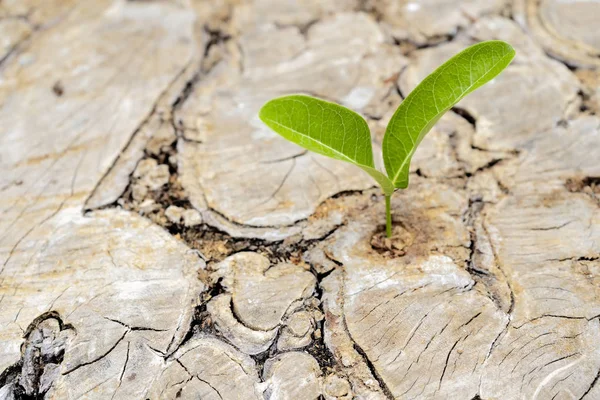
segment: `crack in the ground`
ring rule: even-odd
[[[340,324],[343,334],[347,336],[352,345],[352,348],[360,358],[364,364],[370,375],[377,383],[377,385],[383,394],[387,399],[395,399],[391,391],[385,381],[378,372],[375,366],[361,346],[356,341],[352,336],[348,328],[345,312],[343,312],[344,306],[345,290],[344,286],[345,276],[345,272],[341,263],[333,258],[325,252],[325,257],[333,262],[339,267],[342,274],[339,290],[340,291],[336,297],[340,302],[339,308],[341,309]],[[337,360],[328,348],[328,354],[330,354],[337,367],[342,369],[346,367],[341,360]],[[320,282],[336,270],[336,268],[324,274],[320,274]],[[325,333],[324,323],[321,330]],[[340,333],[332,332],[333,336]],[[324,311],[321,304],[321,309]],[[323,292],[319,295],[322,296]]]
[[[188,226],[181,222],[171,222],[164,212],[172,205],[188,210],[194,209],[179,182],[177,162],[173,162],[177,153],[176,144],[172,143],[170,148],[157,155],[146,152],[145,157],[155,159],[159,165],[166,164],[169,169],[169,183],[148,196],[158,207],[149,213],[142,210],[139,202],[135,202],[132,195],[134,177],[130,176],[130,184],[119,200],[109,207],[119,206],[144,215],[204,255],[210,264],[242,251],[254,251],[266,256],[274,263],[281,261],[299,263],[305,252],[334,233],[341,225],[335,227],[323,237],[310,240],[268,242],[260,239],[244,239],[236,238],[207,224]],[[190,327],[181,344],[170,355],[165,355],[165,359],[169,358],[178,348],[200,332],[216,337],[229,343],[215,328],[206,307],[211,298],[226,292],[218,280],[201,294],[201,305],[197,307]],[[469,193],[469,203],[463,222],[469,230],[471,239],[465,268],[477,283],[494,276],[492,272],[479,269],[474,260],[477,249],[477,235],[474,231],[474,225],[486,203],[474,193]],[[324,326],[322,321],[317,324],[312,344],[301,349],[314,357],[319,364],[324,375],[334,369],[338,362],[325,344],[323,338]],[[170,121],[177,137],[190,142],[183,134],[186,129],[176,116],[176,112],[194,92],[195,86],[208,71],[204,65],[186,83],[183,90],[171,106],[172,117]],[[507,274],[501,267],[496,250],[492,248],[494,259],[499,271],[504,275],[510,291],[509,317],[506,325],[491,344],[486,360],[488,359],[502,335],[508,330],[515,301]],[[362,358],[388,398],[394,398],[390,390],[363,349],[350,337],[356,351]],[[424,45],[420,45],[407,41],[397,41],[397,45],[407,47],[405,54],[424,48],[438,46],[453,40],[460,31],[453,35],[444,35]],[[231,39],[225,32],[204,27],[205,31],[210,37],[204,50],[204,57],[208,56],[212,47]],[[266,360],[280,353],[277,348],[280,331],[269,349],[253,357],[260,374]],[[506,159],[519,153],[507,153],[507,157],[495,158],[472,172],[462,171],[464,180],[468,181],[478,173],[492,169]],[[311,269],[317,280],[314,297],[319,301],[319,309],[323,313],[321,281],[336,268],[324,273]],[[455,106],[452,111],[467,121],[476,132],[478,122],[468,111]],[[456,342],[448,354],[439,383],[440,388],[451,353],[458,342]],[[216,210],[209,209],[232,224],[238,224]],[[405,97],[396,81],[395,89],[400,97]],[[282,161],[302,157],[303,153],[273,162]],[[499,300],[490,295],[490,299],[501,309]],[[584,186],[597,187],[599,182],[592,181]],[[488,151],[476,147],[471,144],[471,150]],[[336,260],[331,259],[338,268],[342,265]],[[461,163],[455,148],[454,157]],[[483,226],[486,236],[490,238],[487,229]],[[417,175],[426,177],[417,169]],[[333,200],[344,194],[332,196]],[[307,24],[306,30],[310,29],[311,24]],[[371,115],[372,119],[382,118]],[[592,385],[597,381],[597,376]]]
[[[476,132],[477,126],[477,120],[467,109],[456,106],[455,106],[451,108],[451,111],[461,117],[469,123],[473,128]]]
[[[333,354],[324,341],[324,327],[325,319],[316,322],[316,326],[313,335],[313,342],[305,348],[305,351],[316,359],[321,369],[324,376],[331,372],[335,367],[337,363]],[[325,312],[323,308],[323,298],[324,290],[321,285],[323,279],[330,275],[335,269],[335,268],[323,273],[319,273],[311,266],[311,271],[316,278],[316,282],[314,298],[318,299],[318,310],[325,316]]]
[[[600,371],[599,369],[596,375],[593,380],[582,395],[578,400],[583,400],[590,392],[596,385],[598,381],[600,378]]]
[[[233,237],[206,224],[195,226],[186,226],[181,222],[172,222],[165,215],[165,211],[172,205],[192,210],[193,208],[178,180],[178,166],[173,161],[177,153],[175,142],[168,149],[156,155],[147,153],[145,157],[155,159],[158,165],[167,164],[170,176],[168,184],[160,189],[149,194],[150,198],[158,205],[158,209],[149,214],[142,211],[132,197],[132,182],[117,204],[127,209],[139,212],[166,229],[173,235],[185,241],[190,247],[199,251],[206,257],[209,264],[219,261],[230,255],[243,251],[254,251],[266,256],[274,263],[282,261],[300,262],[302,254],[334,233],[341,226],[336,226],[323,237],[310,240],[301,239],[295,242],[278,241],[273,243],[255,239],[242,239]],[[225,291],[218,282],[204,291],[202,303],[196,310],[194,318],[182,344],[200,332],[218,337],[228,343],[230,342],[217,332],[206,309],[206,304],[211,298]],[[318,362],[324,374],[335,366],[337,362],[323,341],[323,325],[321,322],[315,331],[321,333],[313,340],[312,344],[302,349],[313,356]],[[261,371],[266,360],[278,354],[276,346],[279,333],[268,350],[252,357]],[[389,390],[377,374],[375,368],[362,349],[354,348],[362,357],[388,397],[392,398]],[[467,225],[472,224],[483,206],[481,199],[474,199],[469,205]],[[477,271],[473,263],[475,240],[472,234],[470,253],[467,263],[470,267],[469,272]],[[322,294],[319,282],[326,276],[314,272],[317,279],[317,291],[315,296],[318,300]],[[341,193],[331,198],[335,199],[343,196],[362,195],[362,191],[347,193]],[[476,172],[493,168],[501,160],[494,160]]]
[[[172,222],[164,213],[169,206],[178,206],[190,211],[194,209],[178,181],[177,163],[172,162],[177,153],[174,142],[169,149],[157,155],[146,152],[145,158],[153,158],[160,164],[168,165],[170,174],[169,183],[161,189],[150,194],[147,198],[153,200],[158,208],[150,213],[141,210],[140,204],[133,204],[130,184],[119,200],[108,207],[120,207],[141,213],[206,257],[209,265],[230,255],[243,251],[255,251],[265,255],[273,262],[288,261],[299,264],[304,253],[334,233],[341,225],[334,227],[322,237],[310,240],[267,242],[263,240],[236,238],[206,224],[187,226],[181,222]],[[46,360],[35,355],[30,356],[24,353],[22,360],[0,374],[0,388],[8,382],[16,382],[17,399],[43,398],[44,392],[40,390],[40,378],[46,363],[61,363],[64,352],[64,345],[58,356]],[[178,348],[199,332],[217,337],[227,342],[216,330],[205,306],[210,300],[225,291],[220,281],[216,281],[205,291],[199,294],[201,300],[195,311],[189,330]],[[483,281],[494,274],[478,268],[474,260],[477,250],[477,235],[472,229],[485,204],[475,193],[469,193],[469,204],[463,223],[469,228],[470,240],[466,269],[476,281]],[[182,140],[191,141],[184,136],[185,127],[177,119],[176,113],[193,93],[196,85],[211,68],[202,62],[201,65],[186,83],[182,91],[171,105],[171,116],[169,120],[176,135]],[[339,362],[324,343],[324,321],[318,321],[311,345],[301,349],[314,357],[320,365],[323,375],[330,373]],[[407,55],[416,50],[438,46],[452,41],[462,31],[458,29],[455,34],[429,38],[425,44],[418,44],[408,40],[399,40],[396,44],[404,49],[403,53]],[[493,249],[494,261],[505,278],[510,290],[510,304],[506,326],[493,341],[486,358],[490,355],[502,336],[509,328],[515,300],[507,272],[503,270],[497,252]],[[230,40],[231,36],[223,31],[205,26],[205,31],[209,36],[203,56],[208,57],[213,47]],[[363,349],[354,341],[354,349],[362,358],[388,398],[393,398],[392,393]],[[587,177],[576,185],[566,184],[575,191],[583,191],[598,201],[597,189],[600,185],[600,178]],[[324,253],[337,266],[324,273],[320,273],[310,267],[317,280],[314,296],[319,302],[319,310],[323,313],[321,281],[338,268],[342,267],[341,263]],[[266,360],[280,353],[276,347],[280,333],[278,333],[270,348],[266,351],[253,357],[261,372]],[[472,172],[464,172],[465,182],[478,173],[494,168],[507,158],[496,158]],[[123,151],[129,146],[140,130],[155,114],[161,95],[146,118],[131,135]],[[456,107],[452,110],[477,129],[477,120],[465,110]],[[26,374],[31,382],[29,393],[19,382],[28,365],[32,365],[33,374]],[[125,337],[128,331],[139,330],[162,330],[140,327],[131,327],[117,320],[111,320],[129,329],[103,357],[115,348]],[[32,346],[32,336],[41,320],[27,328],[25,347]],[[384,17],[375,10],[367,10],[367,1],[361,1],[365,12],[372,13],[378,21]],[[46,318],[55,318],[59,323],[61,331],[73,329],[62,323],[60,316],[52,314]],[[580,399],[586,397],[600,378],[599,372]],[[19,42],[0,61],[0,66],[18,50]],[[439,383],[440,388],[452,350],[457,346],[457,341],[448,354]],[[129,341],[127,347],[127,357],[119,378],[120,386],[129,358]],[[317,18],[299,29],[305,36]],[[395,90],[401,98],[405,97],[396,81]],[[595,261],[597,257],[580,257],[576,259]],[[552,317],[580,319],[576,317],[546,315]],[[188,64],[175,79],[181,78]],[[417,170],[417,175],[427,178],[421,171]],[[226,216],[219,213],[221,217],[235,224]],[[472,150],[489,151],[472,146]],[[344,318],[344,327],[349,336],[348,328]],[[481,400],[478,394],[471,400]],[[239,67],[243,71],[244,65],[242,60]],[[490,236],[484,226],[485,232],[489,240]],[[83,364],[66,372],[72,372]],[[118,158],[108,172],[117,164]],[[381,119],[379,115],[370,119]],[[508,188],[503,188],[504,192],[508,194]],[[476,314],[467,324],[480,314]],[[190,374],[191,378],[201,378]],[[455,150],[454,155],[460,163]],[[332,197],[336,199],[343,193]],[[131,183],[135,177],[130,176]],[[491,296],[492,301],[499,302]],[[97,186],[90,195],[95,193]]]
[[[38,316],[27,328],[24,335],[25,339],[21,349],[21,359],[15,364],[9,367],[0,374],[0,388],[10,386],[9,391],[15,400],[42,400],[58,375],[58,368],[63,361],[68,340],[77,333],[72,325],[64,323],[62,318],[56,311],[51,311]]]
[[[92,210],[86,207],[86,206],[89,201],[96,193],[102,185],[104,180],[119,164],[120,159],[132,144],[137,136],[149,123],[154,117],[163,118],[158,113],[159,105],[163,102],[165,97],[169,91],[179,80],[186,72],[188,68],[195,62],[192,60],[180,70],[158,97],[154,104],[153,104],[149,113],[133,131],[128,140],[111,165],[99,180],[96,186],[92,189],[84,203],[84,213]],[[105,208],[114,207],[115,203],[100,208]],[[174,102],[172,106],[173,108],[179,97]],[[132,178],[130,173],[129,179]]]
[[[106,351],[95,358],[77,365],[65,371],[62,375],[67,375],[85,366],[93,364],[106,357],[123,341],[125,337],[130,331],[127,328],[123,333],[111,347]]]
[[[190,96],[193,92],[197,83],[212,70],[215,64],[208,65],[209,56],[212,48],[231,39],[231,36],[220,30],[211,29],[208,25],[204,25],[203,30],[208,37],[204,45],[203,53],[198,66],[190,79],[187,80],[182,90],[171,105],[171,122],[175,132],[178,137],[183,137],[184,128],[180,120],[178,122],[176,116],[177,112]]]
[[[372,375],[377,381],[382,391],[388,399],[392,400],[395,398],[385,382],[378,372],[370,359],[363,349],[352,339],[353,343],[353,347],[356,352],[360,355],[367,366]]]
[[[600,206],[600,177],[594,176],[588,176],[580,178],[570,178],[566,180],[565,186],[568,191],[572,193],[582,193],[586,195],[594,201]]]

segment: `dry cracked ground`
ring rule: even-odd
[[[600,399],[600,33],[597,22],[600,2],[588,0],[342,0],[172,0],[0,0],[0,399],[461,399]],[[506,72],[448,113],[423,142],[413,161],[410,188],[394,196],[394,238],[383,239],[383,198],[368,177],[355,167],[308,153],[276,136],[259,122],[256,111],[269,97],[300,91],[339,102],[363,114],[372,128],[375,149],[379,148],[386,123],[404,96],[440,62],[471,43],[498,38],[510,42],[519,54]]]

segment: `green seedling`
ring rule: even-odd
[[[451,58],[423,80],[404,100],[395,112],[387,126],[382,146],[386,174],[378,170],[374,163],[370,133],[367,123],[360,115],[340,105],[304,95],[290,95],[277,98],[266,103],[258,115],[267,126],[288,140],[316,153],[353,164],[363,169],[381,186],[386,202],[386,233],[388,238],[392,235],[391,197],[396,189],[403,189],[408,186],[410,162],[414,152],[425,136],[445,113],[468,94],[491,80],[509,65],[515,55],[514,49],[507,43],[500,41],[488,41],[473,45]]]

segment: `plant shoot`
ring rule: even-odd
[[[353,164],[365,171],[378,183],[384,193],[386,208],[386,236],[392,237],[391,197],[395,190],[408,188],[410,163],[415,151],[425,136],[443,115],[468,94],[493,79],[507,67],[515,56],[515,50],[508,44],[501,41],[486,41],[469,47],[448,60],[423,80],[404,100],[395,112],[387,126],[382,145],[383,158],[386,174],[377,169],[374,163],[370,131],[366,122],[360,115],[349,109],[333,103],[304,95],[288,95],[271,100],[261,108],[259,118],[274,131],[288,140],[316,153]]]

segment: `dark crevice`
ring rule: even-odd
[[[510,319],[507,319],[506,323],[503,328],[494,339],[491,344],[487,354],[486,355],[485,360],[487,361],[491,355],[491,354],[498,344],[501,339],[507,332],[510,325]]]
[[[204,26],[204,31],[209,37],[204,47],[203,56],[192,76],[187,80],[178,96],[174,99],[170,105],[171,111],[171,116],[169,121],[163,121],[170,122],[177,137],[183,137],[182,131],[184,130],[182,121],[177,120],[176,113],[193,92],[195,85],[200,81],[201,77],[211,70],[204,65],[204,61],[207,57],[212,47],[229,40],[230,36],[218,30],[211,30],[208,26]],[[191,60],[188,64],[183,67],[163,92],[159,96],[148,115],[131,134],[127,142],[111,166],[100,180],[97,186],[93,189],[85,203],[92,197],[104,179],[113,169],[118,163],[119,159],[131,145],[137,135],[149,122],[152,118],[156,116],[158,106],[170,89],[186,72],[197,60]],[[98,208],[99,209],[113,208],[119,206],[119,198],[114,202]],[[123,197],[129,188],[130,184],[120,197]],[[93,210],[85,207],[84,212],[92,211]],[[145,156],[149,157],[148,151],[145,151]],[[131,182],[133,171],[129,177]]]
[[[460,341],[464,339],[465,338],[461,338],[456,341],[450,349],[446,356],[444,367],[441,374],[439,381],[438,388],[439,391],[443,382],[443,379],[445,375],[449,361],[450,358],[452,353]]]
[[[374,378],[378,381],[380,387],[381,387],[382,391],[388,399],[392,400],[395,398],[391,391],[386,384],[382,377],[380,376],[375,367],[363,349],[357,344],[353,340],[353,346],[355,351],[360,354],[371,373]]]
[[[194,375],[194,378],[198,379],[201,382],[207,385],[208,386],[218,395],[219,399],[223,400],[224,399],[218,389],[212,385],[207,381],[200,378],[199,375]]]
[[[213,29],[207,25],[204,25],[204,31],[210,36],[205,46],[203,55],[204,57],[208,56],[212,47],[221,43],[229,41],[231,39],[231,35],[228,34],[221,30],[217,29]]]
[[[121,197],[112,207],[121,207],[128,210],[136,211],[164,228],[170,233],[186,242],[189,246],[203,254],[206,261],[219,261],[230,255],[243,251],[256,251],[266,256],[272,261],[286,260],[299,261],[301,253],[316,243],[325,239],[335,232],[341,225],[334,226],[321,237],[309,239],[301,239],[295,242],[288,240],[269,241],[258,239],[236,238],[213,226],[204,223],[194,226],[185,226],[184,221],[174,222],[166,218],[165,211],[170,206],[176,206],[188,210],[194,210],[179,180],[178,166],[175,161],[177,157],[177,148],[175,141],[167,148],[163,147],[162,151],[158,154],[153,154],[146,150],[144,158],[152,158],[159,165],[167,164],[170,175],[168,183],[157,191],[150,191],[144,200],[149,199],[157,206],[149,212],[140,209],[141,200],[134,200],[133,195],[134,186],[137,182],[137,178],[131,176],[130,183]],[[362,195],[363,191],[352,190],[339,192],[323,202],[348,196]],[[213,210],[208,211],[228,221],[227,217]],[[230,220],[233,224],[247,228],[252,226],[240,224]],[[302,156],[304,151],[290,158],[291,159]],[[294,226],[307,220],[301,220],[289,226]],[[257,228],[265,229],[282,227],[270,227],[262,226]],[[272,161],[285,161],[281,159]]]
[[[120,159],[132,144],[139,133],[157,114],[157,109],[160,103],[171,86],[181,78],[190,64],[188,64],[179,72],[163,92],[159,96],[149,113],[132,133],[117,157],[101,178],[98,181],[98,183],[90,193],[84,204],[84,214],[93,210],[89,208],[88,209],[87,204],[94,195],[104,180],[113,170],[117,166]],[[99,209],[114,208],[118,203],[118,199],[113,202],[98,208]],[[129,176],[130,181],[132,178],[133,170]],[[182,97],[180,96],[175,101],[173,105]]]
[[[0,69],[1,69],[3,65],[17,50],[18,49],[21,42],[14,44],[7,52],[6,52],[4,56],[0,58]]]
[[[59,367],[63,360],[67,344],[71,337],[76,334],[75,329],[69,324],[64,323],[60,315],[54,311],[50,311],[39,316],[29,325],[24,334],[25,339],[21,349],[21,358],[18,362],[4,370],[0,375],[0,388],[11,384],[12,395],[15,400],[43,400],[47,391],[51,388]],[[50,382],[42,385],[42,377],[45,373]],[[57,372],[52,374],[52,370]]]
[[[158,165],[168,165],[170,177],[167,184],[155,191],[149,191],[144,200],[149,199],[155,204],[155,208],[149,212],[141,208],[142,200],[134,200],[134,187],[139,180],[132,175],[130,182],[122,196],[110,208],[118,207],[136,212],[149,219],[186,243],[191,248],[198,251],[207,262],[221,261],[226,257],[244,251],[252,251],[260,253],[268,258],[273,262],[288,261],[295,263],[300,262],[302,253],[317,243],[329,237],[343,225],[334,225],[320,237],[308,239],[270,241],[256,238],[251,239],[234,237],[216,227],[203,223],[193,226],[186,226],[184,221],[173,222],[164,214],[170,206],[176,206],[188,210],[195,210],[188,198],[179,180],[178,164],[174,161],[177,155],[176,141],[156,155],[146,151],[144,158],[149,159],[154,159]],[[337,199],[349,196],[360,196],[364,192],[352,190],[339,192],[329,199]],[[294,157],[303,156],[303,152]]]
[[[424,42],[418,42],[411,39],[406,39],[402,38],[392,37],[394,44],[402,49],[405,56],[409,56],[414,52],[420,50],[438,47],[449,43],[453,41],[463,30],[459,27],[454,33],[446,34],[435,35],[426,37]]]
[[[323,374],[325,376],[333,370],[337,364],[335,357],[325,343],[324,338],[325,329],[324,328],[325,319],[319,321],[315,321],[316,325],[313,335],[313,342],[308,346],[303,349],[317,360]],[[336,269],[334,268],[322,274],[316,273],[312,267],[311,271],[315,276],[317,280],[314,297],[319,301],[318,310],[325,316],[325,312],[323,308],[323,297],[324,291],[321,285],[322,280],[331,274]]]
[[[467,326],[482,314],[482,312],[478,312],[466,322],[462,324],[459,328],[465,327]]]
[[[470,235],[470,240],[468,258],[466,261],[466,268],[467,272],[475,274],[474,279],[477,282],[481,281],[482,276],[488,278],[491,274],[487,271],[479,269],[475,262],[475,255],[477,247],[477,237],[475,227],[475,223],[484,207],[484,204],[480,196],[469,197],[467,208],[462,218],[464,223],[467,227]],[[485,286],[485,282],[482,282]]]
[[[6,385],[12,384],[16,384],[19,379],[22,367],[22,361],[20,361],[6,368],[0,375],[0,388],[2,388]]]
[[[363,111],[362,114],[366,119],[374,121],[380,121],[383,117],[379,115],[372,115],[367,113]]]
[[[558,225],[547,227],[543,227],[531,228],[528,230],[535,231],[545,231],[558,230],[576,221],[571,220]]]
[[[581,191],[585,189],[585,187],[589,187],[595,189],[600,186],[600,177],[589,176],[579,179],[571,179],[573,178],[567,180],[567,185],[570,191]]]
[[[183,130],[184,130],[182,121],[177,120],[176,113],[190,96],[193,92],[196,84],[200,81],[201,77],[207,74],[212,68],[212,66],[207,66],[205,62],[208,58],[212,48],[230,40],[231,36],[220,30],[211,29],[208,25],[204,25],[204,32],[208,35],[208,39],[205,44],[202,58],[199,66],[196,71],[192,76],[185,84],[181,92],[172,104],[171,109],[172,121],[173,127],[178,137],[183,137]]]
[[[569,62],[571,61],[567,59],[559,56],[547,50],[544,50],[544,54],[549,58],[554,60],[566,66],[571,72],[576,72],[579,68],[579,66],[575,63]]]
[[[318,363],[324,376],[330,373],[336,367],[336,361],[334,356],[324,342],[324,320],[320,321],[314,321],[315,325],[312,335],[312,342],[306,347],[295,349],[295,351],[304,351],[312,356]],[[251,356],[255,362],[263,380],[265,379],[264,372],[264,366],[266,361],[278,355],[284,353],[277,349],[277,344],[281,335],[281,327],[269,349],[259,354]],[[318,304],[317,308],[320,313],[324,314],[322,303],[322,299],[323,291],[320,285],[321,280],[327,276],[333,271],[329,271],[323,274],[318,274],[311,270],[317,279],[317,283],[312,297],[318,299]],[[305,305],[302,309],[306,310],[315,307],[314,305]]]
[[[91,360],[77,365],[64,372],[63,375],[67,375],[81,368],[94,363],[104,358],[110,354],[123,340],[129,331],[130,330],[125,330],[121,336],[106,352]]]
[[[372,16],[378,23],[382,21],[383,15],[381,11],[374,4],[372,0],[359,0],[356,7],[356,11],[363,12],[368,14]]]
[[[331,256],[328,252],[324,252],[325,257],[329,260],[335,264],[339,267],[343,266],[343,264],[339,261]]]
[[[453,112],[464,119],[475,129],[477,128],[477,121],[475,117],[469,112],[465,109],[460,107],[455,106],[451,108]]]
[[[260,164],[273,164],[288,161],[290,161],[303,156],[307,154],[309,150],[304,150],[297,154],[291,155],[293,156],[288,156],[265,161],[261,161]]]
[[[306,39],[308,38],[308,33],[312,27],[320,21],[320,19],[316,18],[312,19],[305,23],[299,24],[291,24],[275,22],[275,27],[280,30],[292,27],[297,28],[299,33]]]
[[[333,268],[325,272],[320,273],[316,271],[314,267],[313,268],[312,265],[310,270],[317,279],[317,282],[320,284],[321,281],[326,278],[337,269]],[[322,288],[318,284],[316,291],[316,297],[320,300],[321,300],[323,293],[323,292]],[[334,263],[339,266],[342,265],[336,261]]]
[[[276,337],[270,347],[265,351],[256,355],[249,356],[255,361],[257,371],[262,382],[265,380],[265,371],[264,366],[267,360],[277,354],[277,350],[276,349],[277,343],[279,336],[279,331]]]
[[[166,358],[170,357],[171,355],[190,340],[191,338],[200,333],[209,334],[207,335],[217,336],[217,333],[211,318],[207,310],[207,303],[213,298],[221,294],[225,293],[225,289],[222,285],[222,279],[219,279],[200,295],[200,304],[195,308],[191,323],[184,337],[179,345]]]
[[[515,297],[514,290],[510,282],[509,278],[508,273],[504,270],[496,249],[493,242],[490,239],[490,245],[494,259],[495,264],[498,269],[504,278],[509,292],[509,307],[507,313],[509,317],[509,322],[512,318],[512,314],[514,310],[515,304]],[[483,222],[482,227],[487,237],[490,238],[492,237],[488,231],[486,226]],[[508,323],[507,325],[505,329],[508,329]]]
[[[595,386],[600,378],[600,370],[599,370],[591,383],[586,390],[578,400],[583,400],[590,392]]]
[[[407,67],[405,67],[399,72],[398,77],[399,78],[394,81],[394,89],[401,100],[404,100],[406,97],[406,95],[402,90],[399,83],[400,78],[405,71]]]
[[[524,323],[513,328],[518,329],[528,324],[532,323],[541,319],[548,318],[555,318],[573,320],[586,320],[590,321],[599,317],[600,316],[593,316],[590,318],[583,316],[560,315],[556,314],[542,314],[542,315],[532,318]]]
[[[593,114],[593,110],[589,107],[588,103],[590,100],[590,95],[587,93],[583,91],[585,90],[580,89],[577,93],[578,98],[579,97],[580,101],[580,105],[579,109],[580,113],[584,113],[589,112]]]
[[[484,165],[477,168],[475,171],[471,172],[465,172],[465,177],[469,178],[477,174],[478,173],[491,169],[495,166],[499,164],[500,162],[504,161],[504,158],[495,158],[490,161]]]
[[[169,330],[162,329],[158,329],[154,328],[146,327],[131,326],[121,321],[112,318],[106,317],[102,317],[109,321],[114,322],[126,328],[131,331],[145,331],[164,332]]]

